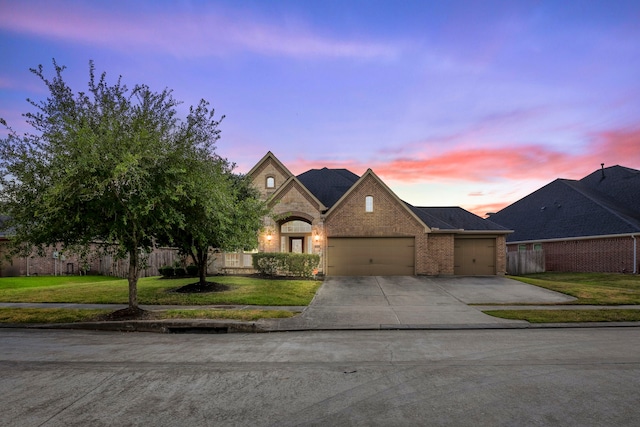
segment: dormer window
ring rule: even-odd
[[[365,199],[365,212],[373,212],[373,196],[366,196]]]
[[[271,176],[267,176],[269,177],[266,177],[266,188],[271,189],[275,188],[275,178]]]

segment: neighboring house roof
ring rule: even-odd
[[[619,166],[600,169],[580,180],[557,179],[520,200],[490,216],[491,221],[516,231],[506,239],[511,242],[636,233],[640,231],[640,171]]]
[[[347,169],[330,169],[326,168],[320,169],[312,169],[297,176],[298,180],[318,199],[329,209],[361,178]]]

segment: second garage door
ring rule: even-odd
[[[335,276],[366,276],[377,275],[381,276],[398,275],[415,275],[415,241],[414,237],[408,238],[388,237],[390,238],[329,238],[327,254],[327,274]]]
[[[496,259],[496,247],[494,238],[456,238],[454,245],[454,274],[459,275],[496,275],[495,265]]]

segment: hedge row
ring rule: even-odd
[[[253,255],[253,266],[260,274],[272,276],[279,275],[299,277],[312,277],[317,269],[320,259],[319,255],[313,254],[283,253],[258,253]]]
[[[190,265],[185,268],[179,267],[167,266],[158,268],[159,273],[164,277],[177,277],[194,276],[198,276],[198,267],[194,265]]]

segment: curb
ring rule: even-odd
[[[352,325],[329,327],[296,326],[288,327],[261,325],[254,322],[222,321],[130,321],[95,322],[52,324],[0,324],[0,328],[7,329],[11,328],[32,329],[59,329],[125,332],[144,332],[178,334],[182,333],[195,334],[252,333],[261,333],[318,331],[410,331],[423,330],[427,331],[477,330],[548,329],[567,329],[640,327],[640,322],[599,322],[577,323],[543,323],[533,324],[526,322],[516,323],[477,324],[408,325],[404,324]]]

